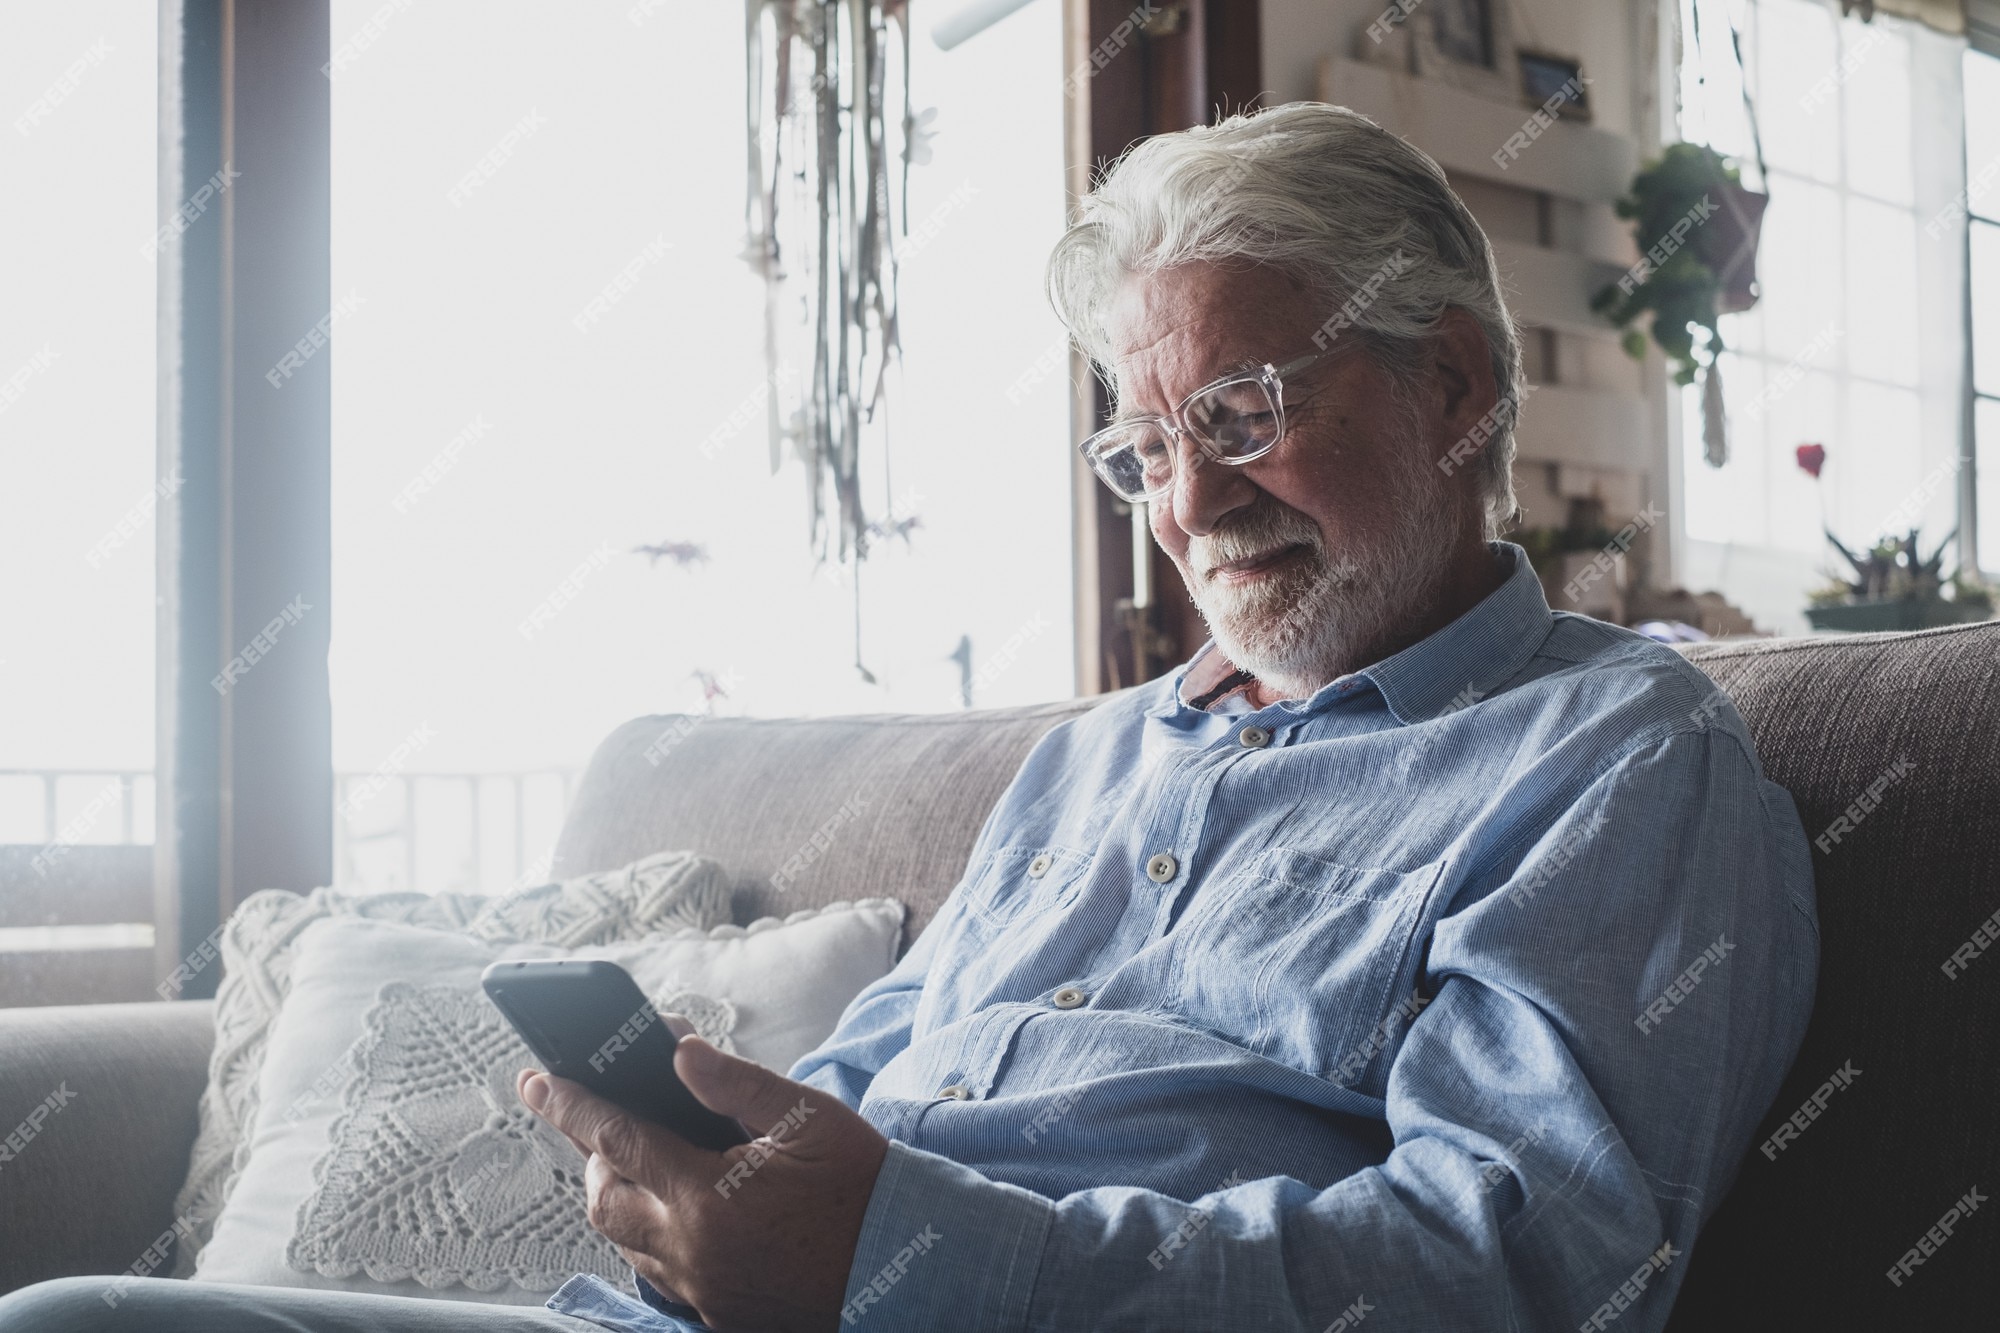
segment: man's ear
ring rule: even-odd
[[[1465,437],[1498,403],[1499,388],[1494,375],[1490,345],[1482,328],[1470,312],[1460,307],[1448,307],[1440,318],[1433,338],[1432,357],[1442,422],[1453,438]]]

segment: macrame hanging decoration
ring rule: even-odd
[[[865,681],[875,681],[861,660],[859,569],[867,556],[870,527],[862,495],[863,438],[881,436],[881,484],[889,492],[884,388],[889,363],[900,358],[897,318],[897,235],[907,236],[907,186],[913,123],[910,114],[908,0],[745,0],[748,122],[747,261],[765,278],[768,397],[772,470],[779,469],[787,444],[806,471],[810,544],[821,562],[851,563],[856,667]],[[891,158],[886,93],[892,45],[900,47],[901,115],[894,119],[898,152]]]

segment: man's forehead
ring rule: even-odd
[[[1160,409],[1227,372],[1289,356],[1304,334],[1286,341],[1293,325],[1307,323],[1302,285],[1269,268],[1226,270],[1210,265],[1191,265],[1150,274],[1128,275],[1108,311],[1112,353],[1118,374],[1122,413],[1127,405],[1149,401]]]

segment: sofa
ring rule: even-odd
[[[1692,1254],[1670,1329],[1992,1328],[2000,1299],[2000,1206],[1982,1201],[2000,1185],[2000,959],[1995,912],[2000,909],[2000,622],[1913,633],[1716,642],[1684,648],[1746,716],[1769,776],[1793,793],[1813,848],[1823,947],[1817,1005],[1801,1053],[1758,1138],[1795,1128],[1773,1152],[1754,1147]],[[731,867],[738,921],[864,896],[896,896],[909,906],[907,939],[921,931],[958,878],[983,820],[1029,749],[1046,730],[1099,701],[1079,701],[938,716],[883,715],[799,720],[638,718],[598,747],[579,788],[554,855],[556,878],[617,866],[666,847],[709,851]],[[55,1275],[121,1272],[167,1229],[192,1140],[211,1038],[206,1002],[0,1010],[0,1119],[16,1118],[65,1086],[70,1101],[0,1173],[0,1292]],[[1948,1233],[1939,1220],[1971,1193]]]

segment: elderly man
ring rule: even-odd
[[[1521,549],[1493,538],[1511,513],[1512,408],[1521,393],[1519,350],[1485,238],[1432,161],[1359,116],[1325,104],[1295,104],[1142,143],[1085,202],[1049,269],[1056,305],[1115,391],[1117,419],[1083,446],[1102,481],[1146,512],[1214,635],[1187,665],[1051,731],[989,816],[962,882],[898,968],[850,1004],[831,1039],[782,1078],[689,1039],[677,1065],[700,1099],[768,1138],[721,1155],[699,1150],[545,1074],[523,1074],[521,1097],[590,1155],[591,1219],[635,1264],[647,1305],[579,1277],[552,1305],[613,1329],[912,1329],[1659,1330],[1704,1222],[1722,1196],[1801,1039],[1815,987],[1817,930],[1806,842],[1789,797],[1765,779],[1738,714],[1678,655],[1622,629],[1550,610]],[[555,1315],[509,1314],[480,1327],[554,1327]]]

